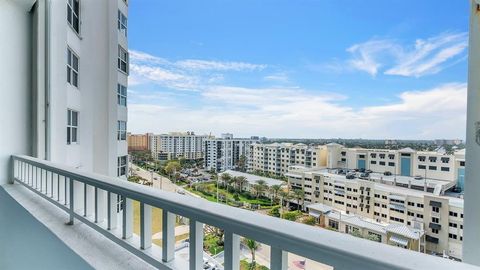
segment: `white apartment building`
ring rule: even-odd
[[[249,169],[251,171],[260,171],[266,173],[270,173],[279,176],[283,175],[288,172],[288,167],[296,165],[315,168],[326,166],[326,156],[327,152],[325,146],[308,146],[304,144],[281,143],[263,144],[257,143],[250,146],[250,154],[248,159]]]
[[[343,175],[336,174],[337,170],[317,169],[310,169],[298,167],[293,167],[288,174],[289,184],[292,189],[303,189],[305,196],[304,201],[300,203],[304,209],[320,204],[330,207],[338,213],[344,213],[342,224],[346,225],[345,217],[357,216],[369,220],[374,224],[386,226],[390,224],[401,224],[420,231],[425,234],[425,243],[415,243],[413,249],[419,250],[421,245],[421,251],[444,254],[460,259],[462,258],[463,225],[463,199],[449,196],[438,196],[431,193],[409,188],[395,186],[393,181],[382,181],[378,179],[348,179]],[[325,213],[324,219],[326,224],[332,224],[331,220],[338,223],[341,219],[337,216]],[[405,239],[405,248],[412,248],[411,239]],[[351,229],[361,230],[361,225],[350,224]],[[390,241],[385,238],[382,242]],[[291,203],[297,203],[293,199]]]
[[[126,139],[127,119],[128,53],[127,26],[128,8],[125,0],[104,1],[89,1],[69,0],[67,1],[2,1],[0,21],[3,35],[7,38],[0,43],[2,58],[0,65],[0,84],[3,94],[1,106],[2,142],[6,142],[1,149],[1,159],[7,158],[7,153],[27,153],[39,158],[72,166],[78,169],[100,173],[105,175],[126,177],[127,171],[127,143]],[[18,6],[31,6],[28,12],[20,12]]]
[[[207,135],[197,135],[193,132],[169,132],[171,133],[150,136],[150,141],[152,156],[159,160],[166,160],[182,158],[189,159],[201,159],[204,155],[205,140],[210,137]]]
[[[327,149],[327,168],[342,168],[351,170],[356,169],[364,169],[379,173],[389,172],[395,175],[409,177],[417,176],[426,179],[433,179],[448,182],[460,188],[463,188],[465,171],[465,151],[461,150],[457,151],[452,155],[436,152],[416,151],[412,149],[408,148],[397,150],[373,149],[353,148],[346,148],[338,144],[332,143],[326,145]]]
[[[222,134],[222,138],[212,138],[205,140],[205,148],[204,165],[206,170],[214,170],[218,172],[222,172],[226,170],[234,169],[238,168],[240,159],[244,158],[245,162],[245,166],[248,166],[247,162],[250,151],[250,145],[251,145],[259,141],[255,139],[233,138],[233,134],[225,133],[227,134]]]

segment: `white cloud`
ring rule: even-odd
[[[440,71],[444,68],[443,64],[449,60],[459,55],[465,51],[468,45],[468,37],[466,33],[458,33],[456,34],[445,34],[425,40],[420,39],[416,41],[415,46],[413,50],[404,52],[403,54],[399,55],[396,65],[386,71],[385,74],[391,75],[412,76],[419,77],[425,75],[438,73]]]
[[[444,33],[437,36],[426,39],[418,39],[413,46],[404,46],[391,40],[385,39],[373,39],[363,43],[355,44],[346,50],[352,54],[352,58],[347,61],[348,67],[354,69],[366,72],[373,76],[377,75],[381,70],[385,70],[383,74],[392,75],[420,77],[425,75],[434,74],[439,72],[448,66],[448,61],[460,57],[465,51],[468,45],[467,41],[468,37],[467,33]]]
[[[466,84],[455,83],[421,91],[407,91],[398,96],[398,101],[387,105],[353,108],[340,103],[347,97],[326,93],[319,94],[292,88],[249,88],[222,86],[205,89],[201,94],[204,101],[201,106],[188,106],[171,103],[163,105],[130,104],[129,109],[129,127],[134,132],[164,132],[174,130],[194,130],[200,133],[210,133],[219,134],[223,132],[233,132],[240,136],[261,135],[273,137],[321,138],[332,137],[395,138],[412,138],[464,137],[466,106]]]
[[[204,60],[186,59],[188,60],[183,60],[175,62],[175,66],[185,69],[197,71],[211,70],[222,71],[252,71],[265,69],[266,65],[260,65],[242,62],[232,62],[210,61]]]
[[[290,81],[288,76],[287,74],[282,72],[283,73],[276,73],[268,75],[263,78],[264,80],[279,83],[287,83]]]
[[[211,84],[217,83],[223,80],[223,74],[217,72],[226,72],[230,71],[241,72],[261,71],[268,66],[243,62],[221,61],[213,61],[193,59],[188,59],[177,61],[172,61],[145,53],[140,51],[130,50],[130,74],[129,81],[131,85],[135,85],[148,83],[152,83],[173,89],[197,91],[202,89]]]

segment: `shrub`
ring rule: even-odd
[[[294,211],[285,212],[283,215],[283,219],[289,220],[291,221],[295,221],[298,217],[302,215],[302,213],[298,210]]]
[[[270,216],[279,217],[280,217],[280,206],[276,205],[278,206],[274,206],[268,213]]]
[[[304,218],[302,222],[305,224],[310,225],[315,225],[316,221],[316,220],[313,216],[309,216],[305,218]]]

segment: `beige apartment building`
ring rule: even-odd
[[[150,151],[150,137],[154,135],[150,133],[142,134],[135,134],[127,133],[128,149],[129,153],[131,151]]]
[[[288,172],[289,167],[295,165],[304,166],[310,168],[318,168],[326,166],[327,148],[324,146],[309,146],[301,143],[297,144],[287,143],[281,143],[263,144],[257,143],[250,146],[249,165],[249,172],[259,171],[279,176],[283,175]]]
[[[337,169],[310,169],[297,166],[291,167],[287,175],[290,188],[304,190],[305,197],[300,207],[316,216],[320,224],[329,227],[333,227],[342,232],[350,233],[354,230],[358,230],[361,234],[379,234],[381,242],[429,253],[444,254],[458,259],[462,259],[463,223],[463,199],[442,195],[434,195],[434,191],[441,190],[446,182],[433,179],[427,179],[427,186],[432,187],[429,192],[396,185],[393,176],[387,177],[376,175],[363,179],[359,178],[359,172],[355,179],[347,179],[345,175],[340,175]],[[411,186],[420,185],[415,181],[421,181],[411,177],[410,181],[415,183]],[[397,229],[392,231],[393,226]],[[294,204],[295,200],[289,202]]]

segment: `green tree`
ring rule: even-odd
[[[238,191],[241,192],[243,188],[243,187],[247,182],[248,184],[247,178],[243,176],[239,176],[235,178],[237,187],[238,187]]]
[[[300,201],[302,201],[302,206],[305,195],[304,191],[301,189],[293,189],[292,191],[292,195],[295,199],[297,203],[297,210],[299,210],[300,206]]]
[[[241,155],[239,158],[238,162],[237,163],[238,169],[243,172],[247,171],[246,170],[246,157],[245,155]]]
[[[181,170],[181,166],[179,162],[177,161],[171,161],[165,166],[165,170],[168,175],[172,176],[173,175],[175,177],[174,182],[176,182],[177,176],[177,172]]]
[[[243,238],[243,243],[250,251],[252,258],[252,264],[254,267],[256,262],[255,258],[256,252],[260,247],[261,245],[253,239]]]
[[[270,188],[272,192],[274,202],[277,198],[279,193],[282,188],[280,185],[272,185]]]
[[[254,184],[256,196],[257,198],[263,194],[263,193],[268,187],[265,181],[263,180],[257,180],[255,186]]]
[[[223,183],[223,184],[226,188],[228,183],[232,177],[230,174],[226,173],[222,173],[221,175],[221,179]]]

